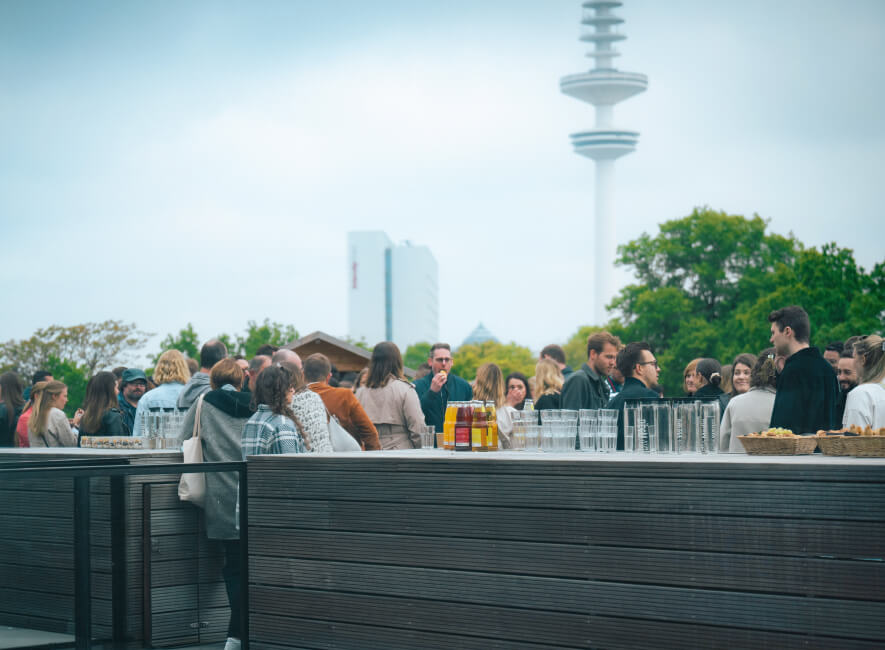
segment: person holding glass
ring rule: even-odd
[[[426,423],[416,389],[405,379],[401,354],[397,345],[391,342],[381,342],[374,347],[364,383],[356,391],[356,397],[378,432],[382,450],[421,448],[421,432]]]

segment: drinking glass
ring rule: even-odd
[[[700,453],[710,454],[717,453],[718,449],[720,414],[719,403],[718,402],[701,403],[700,408],[701,413],[700,418],[701,422],[700,433],[702,448]]]
[[[597,424],[597,411],[594,409],[585,409],[580,411],[579,418],[579,427],[580,449],[583,452],[591,452],[596,450],[595,431]]]
[[[421,449],[434,449],[435,429],[435,425],[425,425],[420,427],[419,426],[419,431],[421,439]]]
[[[612,409],[600,409],[598,412],[598,418],[596,440],[596,450],[606,453],[615,452],[617,445],[617,411]]]

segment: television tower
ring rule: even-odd
[[[595,60],[595,67],[588,72],[565,76],[560,81],[561,92],[593,105],[596,110],[595,128],[570,135],[575,152],[595,161],[595,275],[593,283],[595,289],[594,324],[601,325],[605,323],[605,306],[615,292],[610,276],[614,266],[616,243],[613,208],[611,200],[614,160],[635,150],[639,132],[618,129],[613,126],[613,106],[647,89],[647,75],[618,71],[613,67],[613,58],[620,55],[613,47],[615,42],[623,40],[627,37],[613,29],[624,20],[610,12],[624,3],[616,0],[587,0],[582,3],[584,29],[579,40],[593,44],[594,48],[585,55]]]

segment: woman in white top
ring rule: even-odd
[[[382,450],[421,448],[420,430],[425,423],[424,416],[416,390],[404,377],[402,357],[399,349],[393,342],[381,342],[374,347],[365,380],[355,393],[357,398],[371,421],[377,430]]]
[[[843,428],[855,425],[863,428],[870,427],[875,430],[885,426],[885,339],[876,335],[870,335],[856,342],[853,348],[856,372],[861,383],[848,393],[843,418]]]
[[[63,410],[68,400],[68,390],[66,385],[59,381],[50,381],[45,383],[28,424],[29,428],[29,442],[31,447],[76,447],[78,443],[77,435],[73,431]],[[75,426],[79,424],[79,420],[83,413],[79,409],[74,419]]]
[[[777,371],[774,354],[774,349],[770,348],[762,352],[756,359],[751,373],[749,390],[732,398],[725,409],[720,427],[720,451],[731,453],[746,453],[744,448],[738,437],[768,429],[774,404],[777,379]]]
[[[502,450],[511,448],[511,434],[514,428],[513,415],[518,410],[506,402],[504,390],[504,377],[500,368],[495,363],[486,363],[478,368],[473,390],[473,396],[475,400],[489,401],[495,403],[498,429],[499,446]]]

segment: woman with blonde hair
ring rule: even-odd
[[[33,413],[28,421],[29,441],[31,447],[76,447],[78,443],[77,435],[73,431],[63,410],[68,400],[68,388],[62,381],[54,381],[45,382],[43,386],[36,384],[35,389],[39,395],[34,407]],[[75,416],[75,425],[79,423],[79,417]]]
[[[490,402],[495,405],[500,449],[507,449],[511,447],[510,435],[513,430],[513,415],[517,410],[506,402],[504,377],[500,367],[493,363],[485,363],[478,368],[473,390],[473,399]]]
[[[146,392],[138,402],[133,430],[133,436],[142,436],[146,434],[143,428],[143,414],[153,410],[177,410],[177,402],[179,395],[190,378],[190,373],[185,358],[181,352],[173,349],[165,352],[160,356],[153,374],[153,381],[157,387]]]
[[[420,430],[426,424],[416,389],[405,378],[401,353],[397,345],[391,342],[381,342],[374,347],[365,381],[356,391],[356,396],[371,421],[377,430],[382,450],[421,448]]]
[[[561,408],[561,391],[564,381],[562,374],[557,364],[551,360],[546,358],[539,361],[536,365],[536,392],[537,398],[535,402],[535,410],[544,410],[557,409]]]
[[[684,379],[684,383],[683,385],[686,396],[691,397],[699,387],[697,380],[697,374],[696,369],[698,364],[703,358],[695,358],[685,368],[683,373]]]
[[[848,393],[843,418],[843,428],[854,425],[864,428],[869,427],[876,430],[885,426],[885,341],[881,336],[868,335],[855,342],[853,348],[855,367],[860,384]]]

